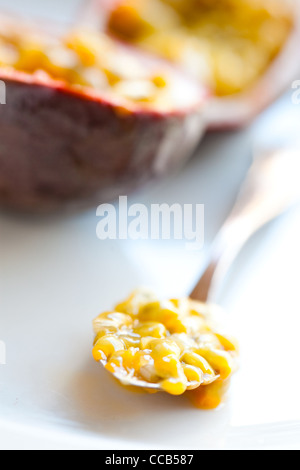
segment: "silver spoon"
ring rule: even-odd
[[[256,232],[266,224],[280,215],[294,204],[300,201],[300,149],[282,149],[280,150],[266,152],[255,159],[245,179],[232,211],[222,227],[212,246],[208,265],[190,296],[191,299],[206,303],[210,302],[215,287],[223,281],[232,264],[245,244],[251,237]],[[157,391],[161,390],[160,384],[145,382],[131,375],[113,374],[123,384]]]

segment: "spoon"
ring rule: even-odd
[[[280,149],[275,151],[270,151],[255,158],[242,186],[233,209],[218,234],[211,248],[208,265],[190,296],[194,300],[207,303],[214,295],[216,288],[224,279],[236,257],[246,243],[259,229],[280,215],[300,200],[300,185],[299,181],[300,167],[300,149]]]
[[[300,166],[300,150],[294,149],[282,149],[268,152],[255,158],[242,186],[232,210],[218,234],[212,246],[208,265],[190,296],[194,300],[206,303],[210,302],[216,287],[224,278],[228,272],[233,262],[245,244],[251,237],[256,232],[266,224],[280,215],[294,204],[300,201],[300,186],[299,182]],[[135,377],[134,373],[125,375],[116,373],[113,374],[124,386],[132,386],[155,391],[162,391],[160,383],[150,383]],[[100,361],[104,366],[106,361]]]

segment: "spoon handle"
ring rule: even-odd
[[[282,213],[295,202],[299,200],[299,186],[295,192],[290,184],[290,191],[286,191],[287,180],[283,186],[280,174],[281,165],[289,165],[291,162],[284,150],[267,154],[254,162],[247,176],[231,213],[222,227],[211,248],[209,262],[202,276],[190,296],[192,299],[204,302],[210,301],[215,286],[220,284],[228,272],[233,262],[245,244],[255,232]],[[299,161],[299,152],[296,156],[290,155]]]
[[[215,284],[219,284],[225,277],[235,259],[245,244],[256,231],[266,223],[274,218],[275,214],[265,214],[265,217],[258,218],[258,213],[249,211],[239,218],[235,219],[228,219],[213,244],[210,255],[210,261],[196,286],[190,296],[192,299],[204,302],[207,302],[210,298]]]

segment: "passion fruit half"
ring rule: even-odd
[[[298,51],[300,36],[299,8],[291,2],[283,2],[279,0],[112,0],[97,0],[102,12],[106,8],[106,29],[115,36],[143,49],[159,55],[180,66],[210,88],[215,97],[211,107],[210,118],[211,127],[233,127],[245,124],[278,96],[292,82],[300,66],[296,67],[294,58]]]
[[[0,78],[6,85],[6,105],[0,106],[0,204],[19,209],[42,211],[89,206],[111,200],[122,194],[126,194],[152,179],[167,173],[187,159],[197,144],[205,125],[202,111],[208,93],[195,82],[163,61],[124,45],[104,34],[88,30],[74,30],[64,36],[52,35],[19,22],[5,20],[0,26]]]
[[[240,92],[252,85],[264,71],[283,46],[291,30],[293,22],[290,11],[285,2],[273,0],[130,0],[117,1],[108,20],[108,29],[120,37],[181,64],[200,79],[205,80],[213,87],[216,95],[220,96],[229,95]]]

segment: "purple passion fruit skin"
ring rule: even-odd
[[[43,212],[61,209],[86,207],[112,200],[122,194],[127,194],[152,179],[164,175],[185,161],[197,145],[205,126],[202,109],[206,100],[206,92],[197,84],[161,60],[145,55],[102,35],[104,46],[108,45],[110,54],[102,54],[97,44],[89,50],[87,44],[81,45],[84,33],[80,32],[81,41],[77,42],[78,37],[76,31],[63,41],[63,48],[76,55],[76,65],[65,67],[60,60],[55,62],[49,60],[50,45],[45,48],[45,44],[26,47],[23,42],[27,41],[22,28],[22,37],[18,37],[16,25],[14,31],[9,30],[9,39],[0,31],[0,78],[6,84],[6,104],[0,107],[0,205],[20,210]],[[119,74],[105,63],[108,57],[113,58],[116,64],[127,59],[132,66]],[[1,47],[9,45],[10,61],[6,62],[1,58]],[[134,63],[139,70],[137,77],[130,72]],[[94,77],[86,79],[87,71]],[[11,48],[16,55],[12,61]]]

